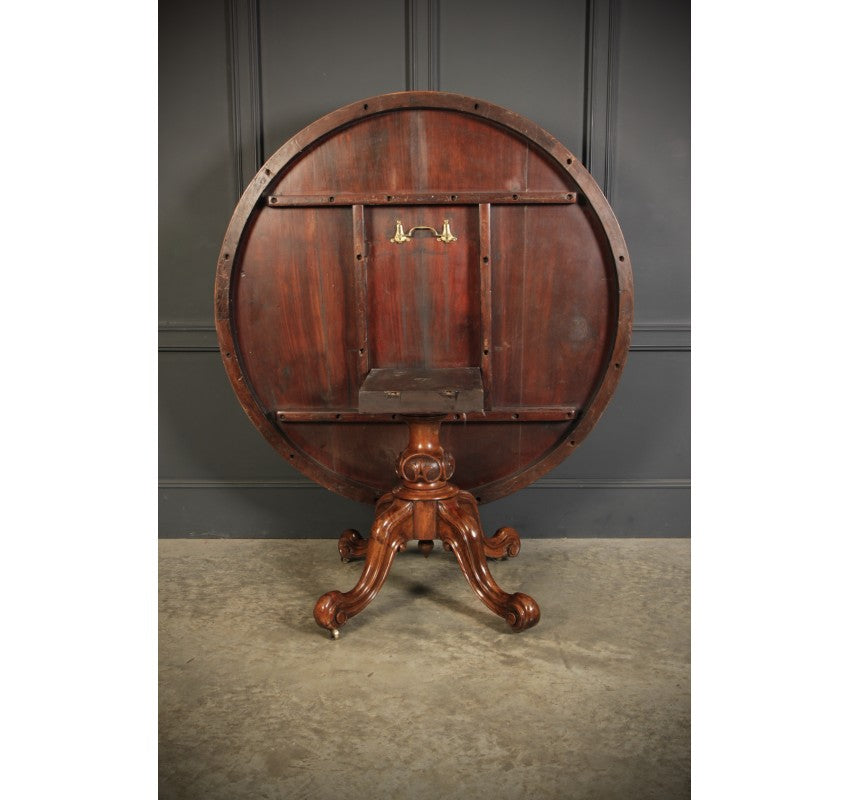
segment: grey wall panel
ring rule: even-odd
[[[366,535],[373,519],[372,507],[346,500],[318,486],[288,489],[259,485],[212,486],[200,484],[193,487],[167,484],[159,487],[161,514],[160,538],[337,538],[346,528],[356,528]],[[523,538],[584,537],[683,537],[689,533],[689,493],[686,485],[672,483],[665,486],[606,486],[601,484],[567,489],[536,485],[482,507],[481,512],[483,526],[489,535],[504,525],[515,526]],[[329,554],[335,553],[335,543],[329,542]],[[548,514],[538,513],[540,508],[549,508]]]
[[[211,480],[229,482],[247,479],[307,480],[276,453],[256,430],[240,406],[225,373],[219,353],[215,352],[163,352],[159,359],[159,454],[160,458],[159,473],[164,480],[178,479],[182,481]]]
[[[319,117],[341,106],[367,96],[405,89],[406,67],[405,3],[394,0],[372,0],[367,4],[330,0],[306,3],[266,0],[260,3],[261,63],[265,158],[269,156],[294,134]]]
[[[636,3],[620,2],[617,59],[617,98],[614,131],[614,161],[610,199],[628,242],[635,278],[635,319],[645,322],[659,321],[688,323],[690,316],[690,208],[689,3],[666,0],[642,0]]]
[[[687,537],[690,533],[690,495],[688,482],[671,481],[665,484],[606,485],[598,481],[586,487],[579,486],[554,489],[542,482],[482,507],[481,516],[483,526],[489,535],[506,525],[517,528],[522,538],[589,537]]]
[[[163,325],[212,324],[212,278],[222,236],[233,209],[236,179],[231,152],[231,123],[228,86],[228,36],[225,2],[202,4],[189,0],[173,0],[159,6],[160,39],[159,44],[159,313]]]
[[[197,485],[192,487],[164,484],[159,489],[160,538],[338,538],[343,531],[352,527],[367,535],[375,512],[371,506],[350,501],[316,485],[289,489],[252,485],[213,486]],[[336,551],[335,543],[329,542],[328,554],[332,557]]]
[[[440,89],[469,95],[493,102],[523,114],[542,126],[577,154],[581,153],[583,129],[586,4],[583,0],[540,0],[530,3],[520,3],[513,0],[466,0],[462,2],[444,2],[440,4]]]
[[[632,479],[687,479],[690,474],[690,352],[634,352],[630,355],[617,391],[592,433],[573,454],[547,475],[549,479]]]

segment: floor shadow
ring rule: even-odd
[[[412,580],[402,575],[393,576],[395,585],[404,589],[410,597],[423,597],[437,605],[463,615],[496,631],[502,633],[509,629],[506,622],[481,604],[474,592],[468,587],[470,595],[470,601],[466,602],[458,600],[444,593],[430,585],[425,585],[417,580]],[[470,603],[476,600],[479,604],[478,609]],[[458,577],[466,583],[461,572]]]
[[[357,559],[347,563],[341,561],[336,550],[336,541],[328,540],[327,546],[316,560],[300,563],[296,571],[284,551],[278,551],[273,557],[272,569],[280,576],[281,591],[287,593],[287,605],[302,608],[304,612],[296,615],[281,613],[277,620],[295,633],[328,635],[315,621],[311,612],[320,596],[331,590],[348,591],[355,585],[363,570],[364,559]],[[457,613],[500,633],[510,630],[505,621],[483,606],[469,585],[453,558],[448,553],[433,554],[427,559],[432,563],[453,562],[456,569],[455,579],[469,592],[468,600],[460,600],[440,590],[437,585],[442,576],[435,569],[434,582],[427,582],[418,576],[414,578],[395,568],[417,559],[423,560],[424,556],[413,548],[398,554],[382,589],[370,604],[359,614],[346,623],[345,628],[352,631],[368,620],[376,620],[394,611],[395,605],[381,600],[386,599],[387,589],[403,593],[411,601],[421,598]]]

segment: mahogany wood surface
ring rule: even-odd
[[[224,363],[241,404],[261,433],[290,463],[320,484],[351,498],[374,503],[392,489],[396,454],[406,446],[403,420],[358,414],[359,390],[371,369],[479,369],[483,388],[483,409],[443,427],[443,442],[458,458],[454,484],[484,503],[524,487],[569,456],[593,427],[611,396],[626,360],[632,321],[632,276],[628,254],[617,221],[595,182],[569,150],[528,119],[483,101],[440,92],[403,92],[361,100],[321,118],[280,147],[248,186],[225,234],[216,277],[216,325]],[[475,525],[447,500],[439,522],[466,559],[479,546],[458,543]],[[409,240],[391,242],[399,221]],[[456,241],[438,239],[446,220]],[[399,504],[380,507],[394,519],[402,512]]]

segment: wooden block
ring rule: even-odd
[[[420,414],[483,411],[483,387],[480,368],[474,367],[434,369],[414,367],[410,368],[380,368],[370,370],[360,389],[358,409],[362,413],[399,413]]]

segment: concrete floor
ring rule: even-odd
[[[427,560],[413,547],[398,556],[385,586],[370,606],[341,629],[340,640],[332,641],[312,618],[313,603],[325,590],[352,588],[363,562],[341,563],[332,540],[165,540],[160,543],[160,797],[234,800],[268,798],[339,800],[368,798],[494,800],[687,798],[690,794],[689,637],[689,541],[680,539],[626,540],[525,540],[518,558],[490,564],[496,579],[506,591],[526,591],[542,608],[540,625],[517,635],[483,606],[465,581],[453,557],[438,546]]]

